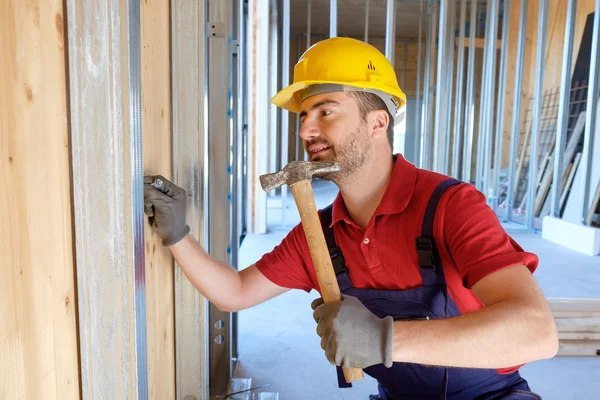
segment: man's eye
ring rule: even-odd
[[[327,116],[331,114],[333,112],[329,110],[322,110],[322,116]]]

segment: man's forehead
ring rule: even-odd
[[[324,102],[328,103],[332,103],[343,104],[349,100],[349,97],[346,92],[328,92],[314,95],[307,98],[301,103],[301,107],[302,111],[306,111],[314,106]]]

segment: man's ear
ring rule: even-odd
[[[371,111],[369,117],[369,125],[371,128],[371,134],[374,138],[382,136],[387,139],[387,128],[390,122],[389,116],[386,110],[382,110]]]

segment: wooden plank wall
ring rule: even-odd
[[[0,169],[0,290],[0,369],[0,399],[79,399],[79,393],[73,244],[67,103],[67,89],[65,61],[65,13],[62,0],[38,1],[5,0],[0,7]]]
[[[171,142],[170,21],[170,13],[169,0],[141,1],[142,101],[143,162],[144,174],[160,174],[172,180]],[[173,264],[170,252],[163,246],[159,237],[153,233],[146,218],[145,233],[146,295],[148,374],[148,394],[150,399],[175,399],[174,301]]]

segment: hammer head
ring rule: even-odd
[[[312,179],[313,175],[335,172],[340,171],[340,165],[334,162],[327,162],[293,161],[288,164],[279,172],[261,175],[259,179],[263,190],[267,192],[286,184],[290,186],[298,182]]]

